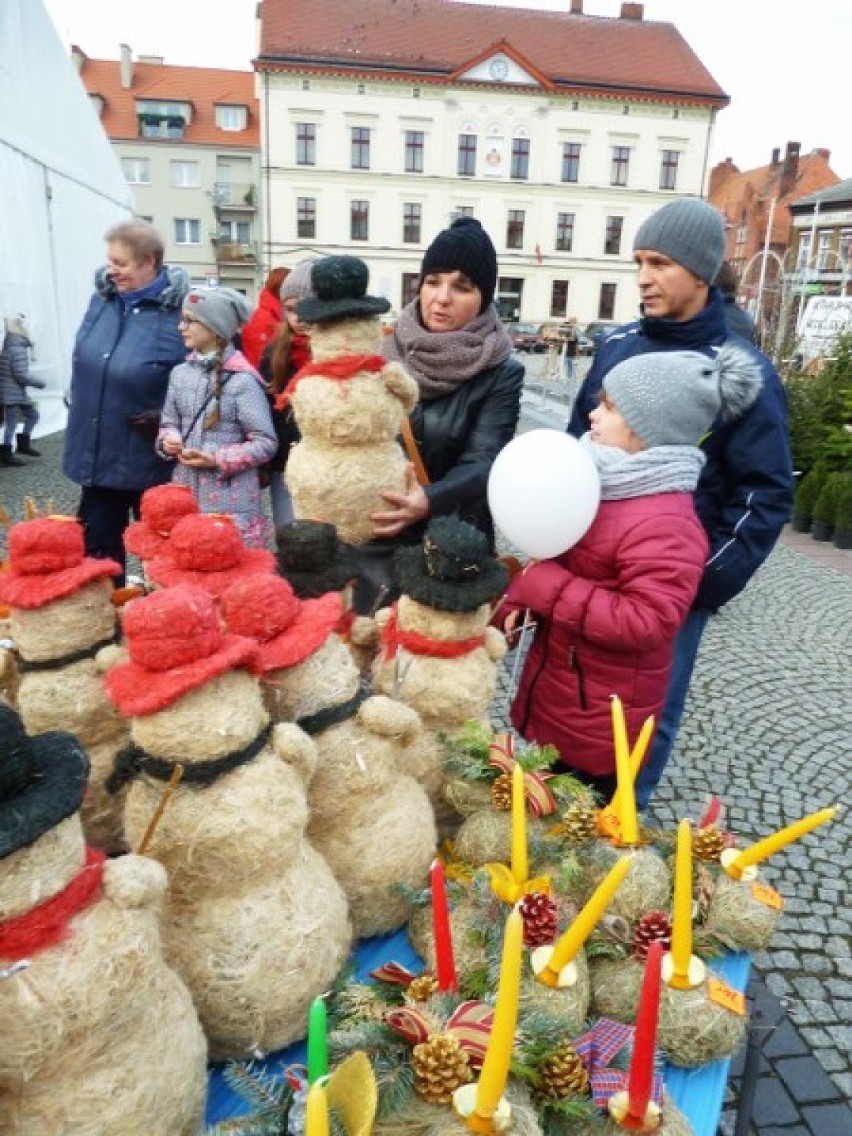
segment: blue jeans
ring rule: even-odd
[[[35,404],[31,403],[9,405],[5,406],[5,426],[3,440],[6,445],[14,444],[17,427],[20,421],[23,425],[23,430],[27,435],[31,434],[39,419],[39,414]]]
[[[93,486],[82,487],[81,497],[78,509],[78,518],[85,528],[85,549],[88,556],[115,560],[121,567],[121,574],[113,578],[116,586],[123,586],[126,561],[122,535],[131,518],[139,519],[139,508],[142,491],[124,490]]]
[[[636,780],[635,787],[637,808],[642,810],[646,808],[662,776],[678,733],[682,718],[689,686],[700,644],[710,613],[706,610],[691,610],[675,641],[672,668],[665,702],[657,723],[654,739]]]

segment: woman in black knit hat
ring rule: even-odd
[[[401,361],[419,385],[419,401],[410,417],[412,440],[407,443],[412,460],[405,492],[385,492],[387,509],[373,515],[376,539],[395,544],[420,543],[430,517],[454,514],[485,532],[493,551],[494,531],[486,495],[488,475],[498,452],[515,436],[525,368],[512,354],[512,340],[499,320],[493,300],[497,282],[497,259],[493,243],[478,221],[466,215],[438,234],[423,256],[418,295],[400,314],[394,333],[385,340],[385,357]],[[423,467],[418,478],[418,455]]]

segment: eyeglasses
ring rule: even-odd
[[[179,325],[181,327],[188,327],[194,324],[199,324],[203,322],[193,317],[187,317],[185,316],[181,318]]]

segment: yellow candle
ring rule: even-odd
[[[312,1084],[309,1089],[306,1102],[305,1127],[305,1136],[329,1136],[330,1132],[327,1099],[325,1086],[318,1081]]]
[[[678,986],[687,981],[689,973],[689,965],[692,954],[692,838],[689,820],[682,820],[679,825],[677,834],[671,946],[671,957],[674,980],[673,985]]]
[[[611,695],[612,720],[617,784],[617,810],[621,824],[621,843],[627,845],[637,844],[638,832],[634,791],[632,778],[625,720],[622,702],[617,695]]]
[[[631,866],[631,857],[620,857],[589,899],[574,921],[555,944],[547,969],[557,974],[576,956],[600,919],[614,894],[624,879]]]
[[[649,716],[644,722],[630,756],[630,766],[631,778],[634,784],[655,728],[655,720],[653,716]]]
[[[728,872],[737,879],[744,869],[758,864],[782,848],[834,817],[837,811],[837,806],[832,806],[812,814],[759,841],[741,852],[731,862],[728,867]]]
[[[528,876],[526,813],[524,778],[524,771],[520,764],[516,762],[512,770],[511,827],[511,870],[517,884],[526,883]]]
[[[515,907],[507,918],[493,1023],[482,1068],[476,1090],[476,1101],[473,1115],[480,1120],[490,1120],[497,1110],[508,1078],[519,1006],[523,939],[523,919]]]

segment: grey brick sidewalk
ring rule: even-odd
[[[852,702],[852,553],[829,569],[808,555],[808,541],[786,544],[787,535],[747,590],[711,621],[702,645],[680,741],[651,810],[653,821],[673,827],[682,815],[697,815],[708,792],[723,797],[731,825],[747,843],[832,802],[848,799],[852,749],[849,708]],[[749,999],[765,1040],[750,1136],[851,1136],[852,1046],[852,910],[845,894],[850,873],[850,817],[844,811],[831,824],[771,858],[764,875],[785,896],[786,908],[770,949],[756,956]],[[21,469],[0,468],[0,503],[19,520],[25,493],[43,503],[51,497],[57,511],[73,512],[78,492],[59,472],[60,436],[38,441],[45,456]],[[521,429],[539,425],[564,426],[565,408],[543,406],[537,396],[525,410]],[[743,1057],[735,1058],[720,1133],[733,1136]],[[503,667],[496,715],[505,721],[510,671]]]

